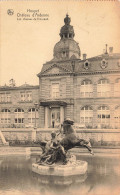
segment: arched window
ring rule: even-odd
[[[115,109],[114,114],[114,122],[115,126],[114,124],[115,128],[120,128],[120,107],[119,107]]]
[[[102,79],[98,81],[97,89],[97,93],[98,97],[109,97],[110,95],[110,85],[108,80],[106,79]]]
[[[116,79],[114,87],[114,96],[120,97],[120,78]]]
[[[89,106],[85,106],[81,109],[80,114],[80,123],[85,124],[92,123],[93,121],[93,111],[91,107]]]
[[[2,124],[6,124],[10,123],[10,110],[8,109],[2,109],[1,113],[0,114],[0,120]]]
[[[38,109],[36,109],[36,117],[35,114],[35,108],[30,108],[28,112],[28,120],[29,124],[31,124],[35,123],[35,116],[36,118],[37,122],[39,118]]]
[[[18,108],[16,109],[15,110],[15,123],[19,124],[24,123],[24,110],[19,108]]]
[[[93,86],[91,81],[89,80],[86,80],[82,81],[80,88],[80,96],[83,97],[92,97],[93,95]]]
[[[98,109],[98,123],[102,125],[109,125],[110,123],[110,111],[108,107],[106,106],[100,106]]]

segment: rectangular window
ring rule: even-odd
[[[0,97],[1,101],[1,102],[5,102],[5,94],[1,94],[1,99]]]
[[[10,94],[6,94],[6,102],[10,102],[11,100],[11,95]]]
[[[24,123],[24,119],[22,118],[15,118],[15,123],[20,124],[20,123]]]
[[[20,101],[27,102],[28,101],[32,101],[32,92],[31,92],[25,91],[27,92],[20,92]]]
[[[32,93],[30,92],[26,92],[26,95],[27,101],[31,101],[32,99]]]
[[[52,86],[52,98],[59,98],[59,83],[53,83]]]
[[[11,102],[11,95],[12,94],[8,93],[4,92],[6,93],[1,93],[0,96],[0,102]]]

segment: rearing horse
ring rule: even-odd
[[[68,150],[73,148],[76,147],[84,147],[88,149],[91,154],[93,154],[93,151],[92,151],[90,142],[86,141],[83,139],[79,139],[76,135],[76,133],[72,125],[73,125],[73,121],[67,119],[67,120],[64,121],[62,127],[63,125],[63,128],[62,132],[65,136],[61,140],[57,140],[56,133],[51,133],[52,138],[51,141],[47,142],[39,142],[41,149],[42,147],[43,152],[41,156],[40,157],[40,161],[39,159],[38,163],[47,164],[51,164],[56,163],[62,161],[63,164],[66,164],[67,162],[67,157],[66,155]]]
[[[73,148],[76,147],[84,147],[88,149],[91,154],[93,154],[93,153],[90,142],[83,139],[81,139],[77,136],[75,131],[72,125],[75,123],[69,119],[66,119],[63,123],[63,133],[65,136],[60,142],[60,144],[64,147],[65,151],[69,151],[68,150]]]

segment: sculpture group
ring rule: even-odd
[[[76,147],[80,148],[83,147],[87,148],[90,153],[93,154],[93,153],[90,142],[83,139],[81,139],[77,136],[75,131],[73,127],[74,121],[70,120],[71,119],[66,119],[61,126],[61,127],[58,133],[54,132],[51,133],[51,140],[47,142],[45,141],[41,141],[39,142],[40,146],[42,149],[42,154],[41,154],[39,159],[37,162],[37,164],[48,165],[57,164],[61,164],[65,165],[66,164],[70,161],[70,155],[68,155],[68,150],[72,149],[72,148]],[[57,136],[62,135],[62,137],[60,140]]]

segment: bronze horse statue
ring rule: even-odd
[[[66,119],[63,124],[63,134],[66,136],[60,141],[62,142],[60,142],[62,146],[63,146],[66,151],[75,147],[83,147],[87,148],[90,153],[93,154],[92,147],[91,149],[91,144],[90,142],[83,139],[81,139],[77,136],[75,131],[73,127],[74,122],[72,120],[68,119]]]
[[[73,127],[74,122],[72,120],[68,119],[67,119],[63,122],[62,127],[60,130],[59,136],[60,132],[63,136],[64,134],[64,138],[63,138],[59,140],[58,141],[56,133],[54,132],[51,133],[51,141],[48,142],[44,141],[39,142],[40,146],[41,147],[43,152],[42,153],[38,162],[40,164],[51,164],[55,163],[62,162],[62,164],[66,164],[67,162],[67,151],[73,148],[78,147],[78,148],[83,147],[87,148],[90,153],[93,154],[93,153],[90,142],[87,141],[83,139],[80,139],[77,135],[76,137],[76,133]]]

